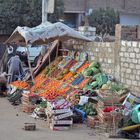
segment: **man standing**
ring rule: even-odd
[[[10,83],[17,80],[21,80],[22,77],[24,73],[23,70],[22,64],[20,59],[18,55],[14,55],[16,56],[11,57],[8,62],[7,64],[8,66],[8,74],[12,75],[8,77],[8,83]]]

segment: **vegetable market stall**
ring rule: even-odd
[[[97,120],[103,123],[108,123],[108,120],[111,124],[113,119],[110,112],[121,107],[117,105],[119,104],[120,106],[121,93],[124,96],[128,95],[127,94],[127,90],[122,86],[115,82],[112,81],[111,82],[109,76],[101,72],[99,63],[95,62],[89,62],[87,59],[87,55],[86,53],[80,54],[77,57],[77,51],[73,52],[72,54],[69,50],[68,56],[63,58],[62,56],[57,57],[50,65],[51,66],[46,66],[35,78],[35,84],[30,88],[29,89],[29,96],[27,93],[28,98],[30,98],[30,94],[32,94],[50,103],[50,104],[59,100],[65,100],[70,103],[70,106],[66,106],[65,107],[60,109],[67,109],[70,107],[72,110],[80,115],[82,122],[86,120],[86,118],[94,117],[97,119],[92,121],[97,121]],[[115,91],[114,96],[115,96],[117,100],[117,104],[114,103],[115,108],[112,108],[112,100],[107,99],[110,97],[114,97],[108,93],[104,92],[109,89],[113,89]],[[32,110],[32,107],[29,103],[28,108],[28,110]],[[104,116],[103,112],[104,113],[108,114],[107,119],[102,116]],[[104,96],[108,102],[108,104],[104,104],[107,102],[104,102],[105,99]],[[52,125],[50,122],[50,126],[52,129]],[[61,126],[61,129],[65,126],[61,125]],[[24,106],[24,103],[22,103],[22,106]],[[57,110],[54,107],[53,110]],[[120,112],[117,114],[120,115]],[[85,56],[84,58],[82,57]],[[102,98],[103,95],[103,100]],[[114,118],[117,119],[119,118]]]
[[[46,114],[48,124],[51,129],[56,130],[64,130],[71,127],[73,123],[79,122],[77,120],[83,122],[87,120],[87,124],[88,123],[94,124],[90,127],[97,127],[101,129],[104,128],[106,132],[108,129],[115,130],[118,124],[129,114],[130,126],[134,125],[133,119],[130,115],[135,104],[136,106],[139,102],[140,104],[139,99],[134,98],[134,102],[130,102],[131,106],[128,107],[128,103],[127,99],[129,98],[128,90],[121,84],[112,79],[106,74],[101,71],[99,63],[95,62],[89,62],[87,58],[87,54],[83,52],[73,51],[69,50],[66,56],[64,57],[61,56],[57,58],[43,69],[35,78],[35,82],[33,86],[29,87],[26,82],[26,86],[22,85],[22,81],[17,81],[10,84],[19,88],[24,88],[22,96],[22,105],[23,111],[28,112],[33,112],[33,117],[41,117],[40,113],[41,114]],[[57,25],[63,25],[59,23],[60,24],[54,24],[55,26],[50,25],[47,31],[42,33],[37,39],[33,38],[32,43],[35,43],[43,41],[45,43],[53,40],[57,38],[61,40],[66,40],[70,38],[78,38],[76,32],[75,37],[70,34],[68,36],[67,27],[62,28]],[[50,35],[52,28],[62,34],[56,35]],[[16,95],[14,93],[10,95],[9,99]],[[121,128],[125,127],[125,121],[124,124],[121,124]],[[79,36],[81,39],[88,40],[84,37]],[[126,111],[128,113],[123,114],[122,111]]]

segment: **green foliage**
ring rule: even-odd
[[[89,24],[92,26],[96,27],[97,31],[97,34],[102,36],[103,38],[103,36],[108,34],[110,35],[114,35],[115,33],[115,25],[119,23],[119,16],[118,12],[114,11],[114,9],[108,8],[106,9],[100,9],[96,11],[93,12],[89,17]]]
[[[0,30],[4,30],[3,29],[10,31],[8,32],[12,32],[17,26],[27,26],[32,27],[37,25],[41,23],[41,4],[42,4],[41,0],[2,0],[4,1],[0,1],[0,11],[1,15],[0,21],[1,19],[0,26]]]
[[[49,21],[54,22],[60,21],[58,20],[63,17],[64,13],[64,0],[55,0],[55,2],[54,13],[49,15]]]
[[[42,19],[42,0],[0,0],[0,30],[5,30],[9,32],[10,33],[12,33],[14,29],[18,26],[27,26],[32,27],[36,26],[40,24]],[[64,5],[63,0],[56,0],[55,6],[55,10],[54,14],[50,14],[49,17],[49,21],[54,22],[58,21],[59,18],[63,16],[64,10]]]

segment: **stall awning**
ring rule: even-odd
[[[5,42],[8,43],[25,44],[45,44],[49,42],[51,42],[57,39],[62,40],[60,41],[71,39],[82,40],[87,41],[91,41],[90,39],[85,36],[81,34],[77,31],[64,24],[60,22],[55,23],[53,24],[49,22],[47,22],[42,24],[41,24],[38,26],[32,28],[26,27],[22,27],[18,26],[14,31],[7,41]]]

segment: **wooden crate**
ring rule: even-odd
[[[47,113],[51,115],[63,114],[66,113],[71,112],[70,108],[68,109],[59,109],[55,110],[51,109],[52,110],[48,109],[46,111]]]
[[[54,120],[60,120],[66,118],[67,118],[73,115],[73,112],[71,111],[57,116],[54,116]]]
[[[101,123],[112,123],[113,121],[113,116],[114,118],[115,121],[119,121],[122,117],[122,115],[123,114],[119,113],[114,114],[114,117],[112,113],[113,112],[107,112],[99,111],[97,108],[98,115],[98,119],[99,119]]]
[[[71,127],[62,126],[58,126],[50,125],[50,129],[56,131],[60,131],[69,130],[70,128]]]
[[[99,120],[96,115],[96,117],[87,116],[87,126],[91,128],[93,128],[97,125],[99,125]]]
[[[36,124],[34,123],[25,123],[24,129],[30,131],[36,130]]]
[[[68,120],[59,120],[57,121],[53,119],[52,118],[51,123],[54,125],[72,125],[73,124],[73,120],[72,119]]]
[[[49,125],[50,129],[53,130],[58,131],[62,131],[67,130],[71,128],[73,123],[72,119],[70,120],[63,120],[59,121],[51,120],[51,121]]]
[[[34,111],[35,107],[35,105],[28,104],[24,103],[24,105],[22,102],[21,107],[21,111],[27,113],[32,113]]]

